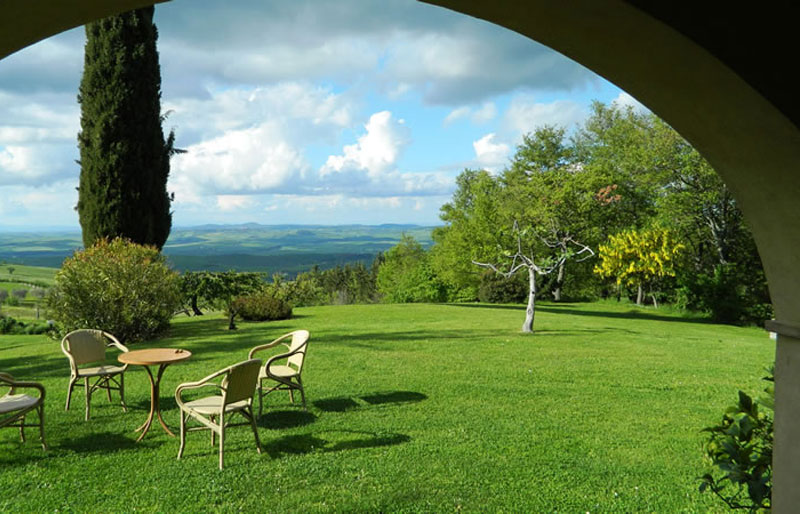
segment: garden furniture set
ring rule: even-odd
[[[176,389],[175,396],[180,412],[180,444],[178,459],[182,458],[187,431],[210,430],[212,446],[219,435],[219,468],[223,469],[225,431],[226,427],[248,425],[252,428],[259,453],[261,449],[253,408],[254,397],[258,395],[260,417],[263,407],[263,397],[275,390],[288,390],[291,402],[294,403],[294,391],[300,391],[304,410],[307,406],[301,375],[310,336],[307,330],[297,330],[284,335],[267,344],[257,346],[249,352],[248,359],[220,370],[198,381],[181,383]],[[193,353],[186,350],[170,348],[155,348],[130,351],[113,335],[104,331],[83,329],[71,332],[63,338],[61,346],[70,363],[70,376],[65,410],[69,410],[72,392],[76,385],[84,387],[86,392],[85,420],[89,420],[91,397],[94,391],[104,389],[110,402],[112,390],[118,391],[123,410],[127,411],[124,399],[124,374],[130,364],[143,366],[147,372],[151,387],[151,404],[147,419],[136,431],[142,431],[136,441],[141,441],[156,417],[169,436],[175,436],[163,420],[160,408],[160,382],[167,365],[189,359]],[[9,387],[8,392],[0,398],[0,427],[19,427],[22,441],[25,441],[24,427],[39,427],[43,449],[47,449],[44,434],[44,407],[45,389],[40,383],[16,381],[10,374],[0,372],[0,387]],[[285,352],[270,357],[265,363],[253,355],[280,344],[288,347]],[[184,397],[190,390],[208,387],[216,390],[214,395],[191,399]],[[118,350],[118,365],[106,361],[106,349]],[[25,416],[34,409],[38,415],[38,424],[26,424]],[[247,423],[230,424],[230,416],[238,413],[244,417]],[[17,394],[18,389],[37,390],[39,395]],[[190,417],[202,426],[186,427]],[[268,388],[264,384],[265,379],[278,384]],[[149,366],[159,366],[155,377]]]

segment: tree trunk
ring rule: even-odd
[[[558,271],[555,283],[555,287],[553,293],[554,301],[560,301],[565,272],[565,261],[562,260],[558,267]]]
[[[643,305],[643,301],[644,297],[642,284],[640,283],[639,282],[638,287],[636,305],[641,306]]]
[[[191,306],[193,313],[195,316],[199,316],[203,315],[203,313],[199,308],[197,303],[198,301],[198,297],[196,294],[191,296]]]
[[[528,267],[529,281],[529,294],[525,321],[522,327],[522,331],[526,333],[533,333],[533,327],[535,311],[536,285],[536,279],[533,267]]]
[[[658,308],[657,298],[656,297],[655,292],[650,291],[652,292],[650,293],[653,301],[654,308]]]
[[[228,330],[236,330],[237,328],[234,321],[235,319],[236,313],[229,313],[228,315],[229,319],[229,323]]]

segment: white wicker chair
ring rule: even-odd
[[[62,340],[61,344],[62,350],[69,360],[71,373],[68,388],[65,410],[69,410],[73,388],[79,379],[83,378],[83,386],[86,391],[85,419],[89,420],[91,395],[96,389],[105,389],[110,403],[111,401],[111,390],[119,390],[123,411],[127,411],[124,399],[124,373],[127,369],[127,364],[122,366],[106,360],[106,349],[112,347],[122,352],[130,351],[123,345],[110,333],[100,330],[80,329],[68,333]],[[91,378],[97,378],[93,385],[89,382]],[[93,364],[86,368],[85,364]]]
[[[0,386],[9,387],[8,392],[0,398],[0,427],[19,427],[21,440],[25,441],[24,427],[39,427],[41,441],[43,449],[47,450],[44,431],[44,409],[45,389],[41,384],[34,382],[17,381],[8,373],[0,372]],[[26,424],[25,419],[27,414],[34,410],[38,413],[39,424]],[[38,398],[27,394],[17,394],[17,389],[33,389],[38,390]]]
[[[259,407],[259,416],[262,412],[263,397],[275,390],[289,390],[291,403],[294,403],[294,391],[298,390],[301,394],[303,406],[306,409],[306,399],[301,376],[310,335],[307,330],[297,330],[284,335],[269,343],[255,347],[250,350],[248,357],[252,360],[256,353],[273,347],[279,344],[286,346],[288,351],[271,357],[267,360],[259,375],[258,387]],[[277,382],[276,385],[265,391],[263,383],[265,379]],[[285,365],[279,362],[286,360]]]
[[[261,453],[261,447],[252,407],[256,384],[262,361],[258,359],[251,359],[225,368],[195,382],[182,383],[176,388],[175,397],[180,410],[180,446],[177,459],[181,459],[185,446],[186,431],[211,430],[211,444],[215,445],[215,436],[219,434],[219,468],[223,470],[225,430],[230,426],[251,425],[255,438],[258,452]],[[213,387],[220,391],[221,395],[208,396],[186,402],[182,396],[184,391],[203,387]],[[250,423],[231,424],[226,417],[237,412],[241,413]],[[187,428],[186,423],[190,416],[205,426]],[[220,384],[211,381],[221,376]]]

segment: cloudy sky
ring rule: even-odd
[[[171,112],[164,128],[176,130],[177,146],[188,152],[173,158],[169,190],[175,194],[174,225],[183,226],[212,223],[378,224],[383,223],[437,224],[439,207],[450,198],[457,174],[466,167],[500,170],[507,164],[522,136],[543,124],[575,125],[586,117],[591,101],[633,103],[633,99],[610,83],[563,56],[517,34],[485,22],[411,0],[340,0],[336,2],[261,0],[176,0],[156,7],[162,77],[162,109]],[[0,230],[79,228],[75,207],[79,172],[76,140],[81,112],[75,99],[83,64],[84,31],[80,27],[34,45],[0,61]]]

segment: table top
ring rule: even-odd
[[[192,355],[190,351],[186,350],[170,348],[153,348],[149,349],[133,350],[126,353],[122,353],[118,355],[118,361],[125,364],[140,365],[146,365],[167,364],[182,361],[188,359]]]

